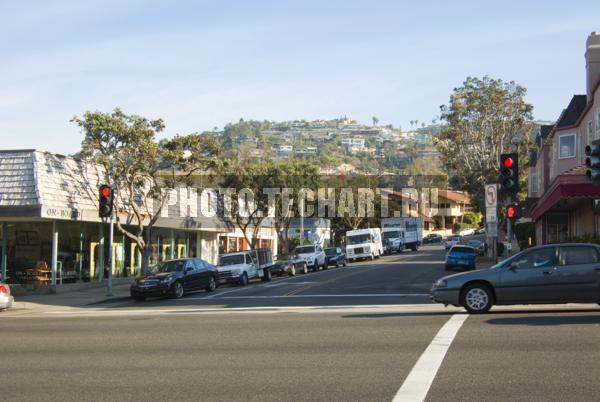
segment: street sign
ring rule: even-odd
[[[496,222],[489,222],[489,220],[486,224],[486,236],[489,237],[498,237],[497,224]]]
[[[485,187],[485,202],[486,208],[494,207],[495,209],[497,206],[497,184],[486,184]]]
[[[496,207],[487,207],[486,210],[486,222],[492,222],[496,223],[497,221],[497,211]]]

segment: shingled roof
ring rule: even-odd
[[[556,125],[558,129],[574,125],[576,123],[586,107],[587,103],[587,95],[574,95],[570,102],[568,106],[563,112],[560,117]]]
[[[0,207],[7,206],[11,207],[38,206],[84,210],[97,210],[95,203],[95,193],[100,181],[101,171],[99,167],[69,157],[36,150],[17,150],[15,151],[0,151]]]

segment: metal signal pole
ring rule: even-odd
[[[107,291],[106,296],[113,296],[112,287],[112,275],[113,245],[113,216],[112,212],[109,221],[109,227],[108,256],[107,260],[108,264],[107,283]]]
[[[508,216],[506,217],[507,223],[507,256],[511,256],[512,246],[512,221]],[[512,203],[512,197],[509,195],[507,198],[507,205],[511,205]]]

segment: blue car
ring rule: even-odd
[[[445,265],[445,269],[448,270],[454,268],[460,268],[470,270],[474,270],[476,257],[477,252],[475,248],[469,246],[461,245],[456,245],[451,247],[446,257]]]

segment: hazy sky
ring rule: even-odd
[[[165,136],[207,130],[241,118],[279,120],[334,118],[345,114],[367,124],[376,115],[381,123],[410,128],[409,120],[431,122],[452,91],[469,75],[514,80],[527,88],[536,119],[555,120],[574,93],[585,93],[585,39],[591,31],[600,30],[600,1],[495,1],[484,5],[482,1],[270,1],[36,1],[0,1],[0,149],[34,148],[62,153],[77,152],[82,136],[70,119],[88,110],[109,111],[120,105],[125,112],[141,114],[151,118],[162,117],[166,122]]]

